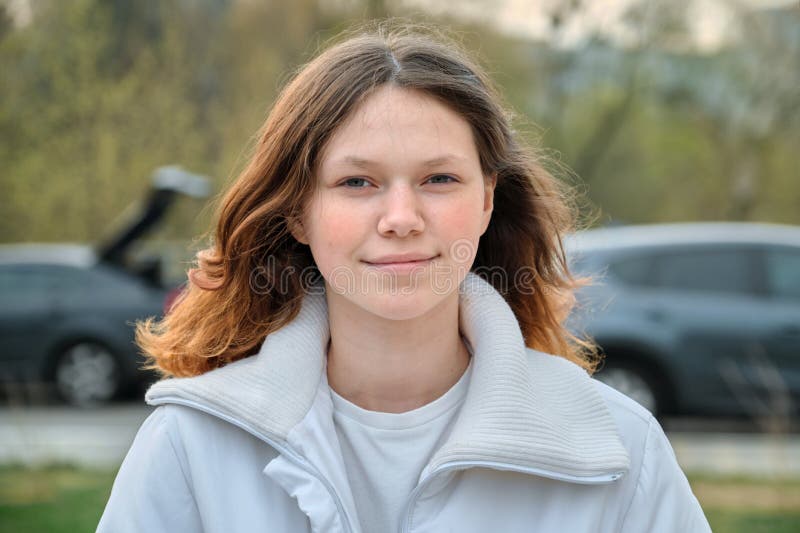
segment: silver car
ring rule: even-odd
[[[575,233],[565,241],[573,272],[595,275],[597,283],[578,292],[578,304],[567,322],[573,331],[594,338],[607,357],[597,377],[625,393],[656,414],[769,416],[790,419],[797,417],[800,400],[800,227],[757,223],[681,223],[671,224],[612,227]]]

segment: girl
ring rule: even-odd
[[[560,241],[573,222],[557,183],[521,145],[487,76],[452,42],[416,29],[380,29],[351,36],[313,59],[283,90],[261,131],[252,159],[222,201],[213,247],[200,253],[187,289],[161,323],[140,323],[137,342],[166,378],[149,389],[146,402],[157,407],[142,426],[120,469],[98,530],[105,532],[460,532],[684,532],[710,530],[659,424],[639,405],[589,377],[595,365],[585,344],[569,335],[562,323],[577,281],[569,275]]]

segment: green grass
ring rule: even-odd
[[[104,508],[116,472],[109,470],[98,471],[57,464],[33,469],[15,465],[0,465],[0,533],[77,533],[94,531]],[[748,478],[720,478],[696,475],[689,475],[690,482],[704,509],[713,531],[729,533],[795,533],[800,531],[800,479],[773,481]]]
[[[80,469],[67,465],[53,465],[41,468],[32,469],[11,465],[2,465],[0,469],[0,533],[45,533],[68,533],[91,532],[95,530],[111,488],[116,472]]]
[[[782,533],[797,533],[800,529],[800,479],[765,480],[742,477],[719,477],[703,475],[689,475],[689,481],[704,510],[713,531],[717,532]]]
[[[791,512],[740,510],[712,508],[705,510],[712,531],[723,533],[729,532],[736,533],[740,532],[757,533],[797,533],[800,529],[800,512]]]

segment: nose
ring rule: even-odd
[[[417,195],[412,186],[404,184],[393,187],[387,194],[378,225],[379,233],[386,236],[393,234],[398,237],[404,237],[412,233],[421,233],[425,227]]]

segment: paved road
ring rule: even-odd
[[[71,462],[94,467],[114,467],[119,465],[133,440],[138,428],[151,411],[152,407],[135,405],[120,405],[99,409],[85,410],[66,407],[42,407],[0,408],[0,463],[19,462],[26,464],[36,464],[50,462]]]
[[[19,462],[32,465],[57,461],[70,462],[92,467],[113,468],[120,464],[140,425],[151,411],[150,407],[130,404],[113,406],[94,410],[83,410],[66,407],[35,407],[15,408],[7,407],[0,409],[0,463]],[[800,434],[774,435],[753,432],[751,428],[727,422],[714,421],[668,420],[664,425],[679,461],[685,471],[775,477],[800,477]]]

